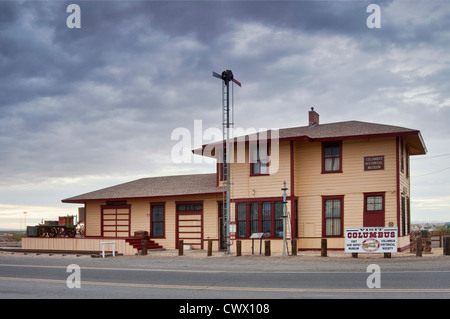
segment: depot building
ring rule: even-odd
[[[318,250],[321,246],[321,239],[327,238],[328,249],[344,250],[345,229],[355,227],[397,227],[398,250],[408,249],[411,226],[410,156],[425,155],[427,150],[419,130],[396,126],[356,121],[350,121],[321,124],[317,111],[311,110],[305,118],[308,125],[277,130],[275,140],[273,131],[264,135],[268,142],[264,148],[250,135],[233,140],[234,159],[230,165],[232,184],[230,188],[230,249],[234,253],[237,239],[241,241],[243,252],[252,250],[252,233],[262,233],[265,240],[270,240],[272,252],[283,251],[283,224],[286,220],[286,235],[289,245],[295,241],[298,250]],[[99,250],[100,241],[115,240],[117,251],[126,254],[136,254],[140,248],[131,242],[137,232],[148,232],[149,248],[177,249],[180,240],[191,249],[205,249],[207,241],[212,241],[214,250],[227,250],[224,201],[225,182],[222,168],[223,164],[218,160],[216,172],[205,174],[151,177],[136,180],[64,199],[63,203],[82,205],[86,227],[85,238],[24,238],[24,248],[46,248],[74,250]],[[205,146],[200,150],[195,150],[196,154],[219,158],[221,153],[213,148]],[[286,186],[286,202],[282,199],[284,182]],[[287,218],[283,218],[284,208]]]

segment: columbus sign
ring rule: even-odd
[[[345,253],[388,253],[397,252],[397,227],[364,227],[360,228],[345,228]]]

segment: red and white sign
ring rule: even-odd
[[[388,253],[397,252],[397,227],[364,227],[360,228],[349,228],[345,229],[345,252],[350,253]]]

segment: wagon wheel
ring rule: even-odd
[[[48,233],[49,237],[53,237],[52,238],[57,236],[58,232],[57,228],[55,227],[51,227],[48,231]]]
[[[38,236],[41,237],[45,237],[47,234],[46,229],[43,227],[39,227],[38,232]]]
[[[73,228],[67,228],[66,231],[67,236],[71,238],[75,237],[76,233],[76,230]]]
[[[84,221],[80,221],[80,223],[79,221],[76,227],[76,229],[80,236],[83,237],[85,236],[85,223]]]
[[[60,228],[56,228],[57,233],[56,236],[61,237],[65,237],[66,235],[66,231],[65,231],[64,227],[58,227]]]

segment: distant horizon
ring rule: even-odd
[[[449,223],[446,221],[414,221],[410,223],[412,224],[410,225],[421,224],[427,223],[430,224],[444,223]]]
[[[25,230],[21,229],[23,230],[17,229],[0,229],[0,232],[10,232],[8,231],[15,232],[25,232]]]

